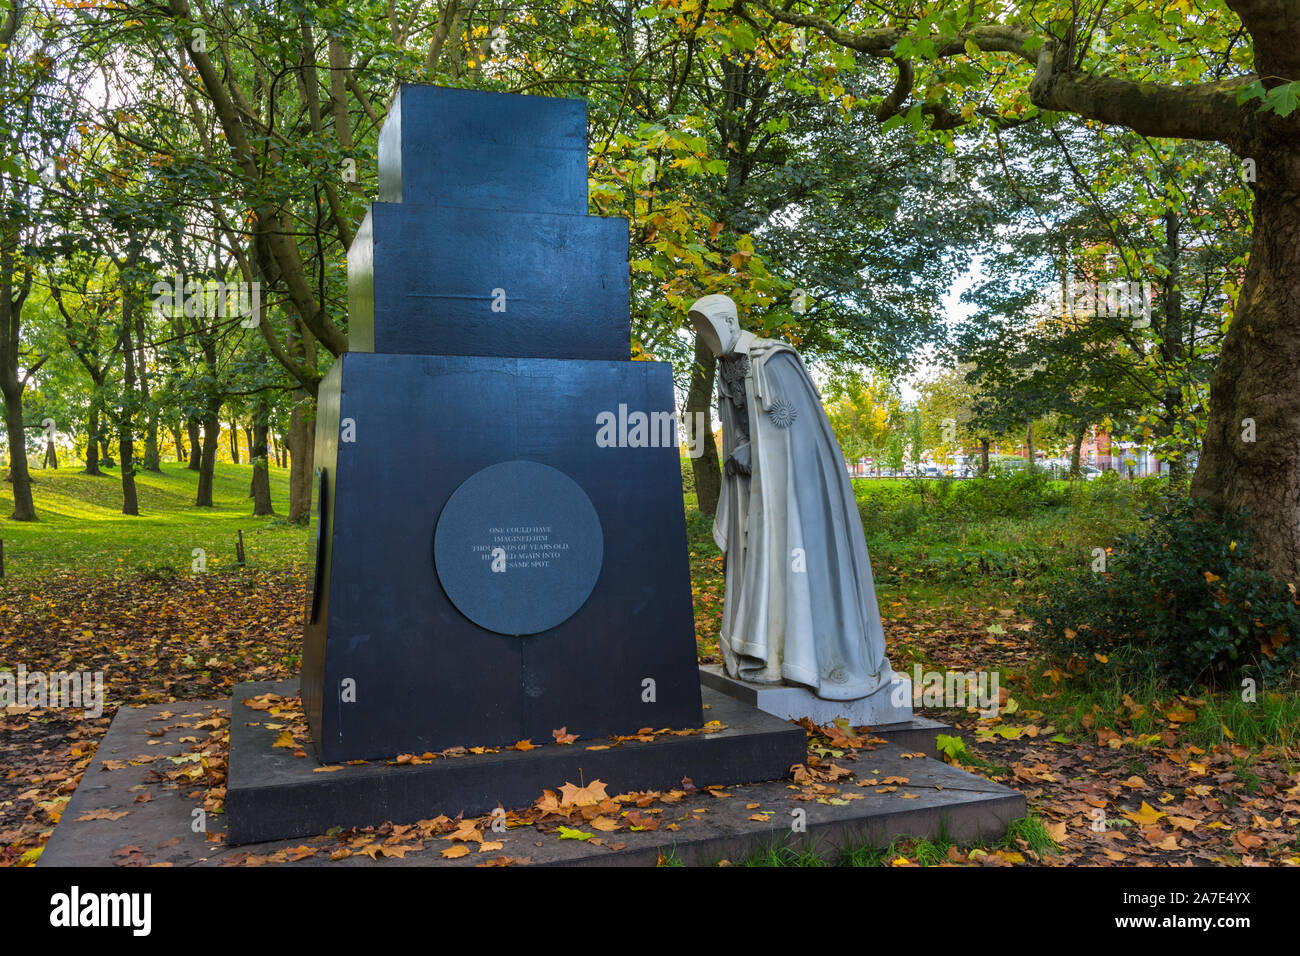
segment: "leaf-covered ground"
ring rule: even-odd
[[[991,721],[966,712],[925,712],[957,722],[967,743],[952,755],[969,770],[1020,789],[1054,845],[1020,838],[989,847],[946,847],[941,862],[987,865],[1300,865],[1300,779],[1295,754],[1273,744],[1253,750],[1230,741],[1197,747],[1187,729],[1206,702],[1187,698],[1137,704],[1086,716],[1079,727],[1054,727],[1047,693],[1036,698],[1026,675],[1037,668],[1021,622],[1005,609],[975,606],[933,607],[900,599],[881,603],[894,666],[909,673],[914,662],[937,669],[1001,669],[1010,676],[1002,690],[1003,714]],[[239,681],[296,677],[306,574],[249,570],[156,579],[130,575],[94,579],[70,572],[31,581],[0,582],[0,669],[103,671],[107,687],[106,712],[96,719],[75,711],[43,709],[0,711],[0,864],[34,863],[118,705],[221,698]],[[616,847],[618,830],[654,826],[670,804],[692,796],[689,791],[630,795],[569,793],[560,782],[530,808],[511,808],[511,825],[533,825],[549,838],[597,839]],[[434,820],[342,834],[304,843],[298,854],[345,856],[430,851],[453,857],[491,840],[490,817],[473,820]],[[837,799],[841,788],[835,762],[866,740],[827,728],[810,732],[810,756],[802,771],[811,798]],[[720,611],[719,568],[696,574],[697,621],[704,636],[715,632]],[[218,722],[204,727],[194,744],[211,752],[210,805],[219,806],[225,732]],[[933,862],[933,846],[902,842],[872,861],[900,865]],[[701,655],[716,654],[716,640],[701,636]],[[235,861],[251,864],[280,862],[251,855]],[[290,701],[282,718],[291,729],[296,726]],[[140,863],[139,855],[125,852],[123,864]]]

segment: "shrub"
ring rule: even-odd
[[[1295,662],[1300,644],[1300,608],[1291,589],[1250,565],[1251,537],[1240,514],[1211,520],[1194,501],[1166,500],[1143,508],[1144,529],[1119,537],[1103,572],[1076,570],[1049,585],[1045,595],[1021,606],[1035,622],[1034,635],[1042,647],[1074,673],[1099,667],[1096,654],[1109,659],[1101,667],[1115,670],[1122,680],[1154,672],[1182,688],[1201,682],[1219,686],[1247,671],[1273,677]]]
[[[1065,492],[1062,483],[1054,481],[1049,473],[1040,469],[1032,471],[1023,470],[995,472],[985,477],[973,479],[962,483],[961,505],[974,517],[1018,517],[1030,514],[1042,508],[1059,506],[1063,501]]]

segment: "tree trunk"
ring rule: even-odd
[[[168,425],[168,429],[172,434],[173,440],[175,445],[177,462],[184,462],[187,458],[187,451],[183,440],[181,427],[177,424]]]
[[[721,488],[722,478],[718,451],[712,435],[711,417],[713,386],[717,359],[697,335],[695,341],[694,361],[686,406],[687,422],[704,421],[707,434],[703,437],[703,453],[691,460],[697,498],[697,511],[703,515],[715,515]]]
[[[1081,423],[1076,430],[1072,447],[1070,473],[1072,477],[1079,477],[1081,472],[1081,449],[1082,443],[1086,435],[1088,427],[1086,423]]]
[[[1210,412],[1200,458],[1191,486],[1191,496],[1204,500],[1216,513],[1246,511],[1248,524],[1254,533],[1253,560],[1282,581],[1300,585],[1300,195],[1294,185],[1300,181],[1300,149],[1274,141],[1246,154],[1257,158],[1258,177],[1254,205],[1254,231],[1248,265],[1210,387]]]
[[[21,387],[15,388],[16,394],[11,397],[9,385],[6,381],[4,405],[6,428],[9,445],[10,472],[9,477],[13,487],[14,509],[10,518],[21,521],[37,521],[33,500],[26,447],[26,438],[22,418]]]
[[[1026,428],[1026,441],[1027,459],[1026,470],[1031,471],[1035,470],[1036,465],[1033,430],[1033,425],[1031,421]]]
[[[1177,368],[1184,360],[1184,327],[1182,307],[1181,274],[1180,216],[1176,211],[1170,210],[1165,213],[1165,257],[1167,261],[1167,272],[1162,292],[1164,320],[1159,346],[1162,358],[1167,368]],[[1159,418],[1162,437],[1169,438],[1183,430],[1185,413],[1182,386],[1177,380],[1171,380],[1162,391],[1162,412]],[[1171,484],[1184,486],[1187,480],[1187,453],[1191,450],[1180,443],[1168,463]]]
[[[150,382],[145,351],[145,332],[143,315],[139,314],[135,321],[138,375],[146,425],[145,432],[145,445],[143,465],[147,471],[161,473],[158,435],[159,431],[157,410],[152,406],[150,394]]]
[[[197,472],[201,470],[201,450],[200,427],[197,418],[187,421],[187,428],[189,443],[188,469]]]
[[[138,501],[134,474],[133,413],[138,404],[136,389],[135,347],[132,341],[132,294],[123,281],[122,306],[123,318],[121,336],[124,375],[123,384],[123,400],[118,419],[118,436],[120,471],[123,495],[122,513],[126,515],[139,516]]]
[[[986,477],[989,472],[989,458],[990,440],[987,438],[980,438],[981,460],[979,473],[981,477]]]
[[[111,451],[111,447],[109,443],[109,429],[102,429],[99,437],[100,449],[100,458],[101,464],[105,467],[115,467],[116,462]]]
[[[123,422],[119,426],[119,451],[123,497],[122,513],[126,515],[139,516],[137,492],[134,475],[133,458],[133,439],[130,422],[124,415]]]
[[[240,464],[239,429],[236,419],[232,416],[230,423],[229,438],[230,447],[232,462],[236,465]]]
[[[103,474],[99,466],[99,433],[100,411],[98,401],[94,400],[92,404],[88,424],[88,438],[86,446],[86,462],[84,474],[99,476]]]
[[[259,394],[254,414],[250,452],[252,456],[253,471],[251,492],[254,500],[254,516],[274,515],[270,490],[268,456],[269,406],[263,392]]]
[[[295,403],[291,414],[288,439],[288,452],[290,467],[290,499],[288,521],[298,523],[307,523],[310,519],[315,428],[314,404],[305,391],[294,391]]]
[[[196,506],[205,507],[213,507],[213,490],[214,474],[219,436],[221,428],[217,407],[210,409],[203,422],[203,439],[198,483],[196,497]]]

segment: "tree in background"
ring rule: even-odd
[[[1300,77],[1300,14],[1293,0],[1207,0],[1201,4],[1132,5],[1103,18],[1096,9],[1043,9],[1031,0],[1006,4],[975,0],[969,4],[848,5],[831,19],[762,2],[744,6],[772,30],[806,27],[869,58],[892,61],[898,69],[896,90],[881,108],[899,123],[945,131],[967,123],[1067,113],[1148,136],[1222,143],[1240,160],[1253,194],[1252,248],[1211,385],[1210,415],[1191,492],[1218,513],[1246,511],[1258,541],[1257,562],[1283,581],[1300,581],[1300,361],[1300,300],[1290,292],[1300,286],[1300,263],[1295,237],[1300,231],[1300,194],[1292,186],[1300,159],[1300,113],[1295,113]]]

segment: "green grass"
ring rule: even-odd
[[[955,595],[967,599],[986,594],[992,586],[1018,591],[1027,586],[1040,586],[1046,579],[1091,560],[1092,548],[1109,546],[1118,534],[1138,526],[1136,503],[1160,487],[1154,482],[1060,481],[1033,474],[962,481],[888,479],[853,482],[878,586],[898,588],[911,599],[928,604],[952,603]]]
[[[863,841],[849,844],[839,849],[830,859],[808,847],[794,848],[775,842],[760,846],[735,864],[740,866],[755,867],[876,867],[891,866],[894,860],[903,857],[926,867],[948,863],[950,847],[966,852],[976,849],[999,849],[1023,853],[1026,847],[1042,857],[1056,853],[1059,849],[1049,836],[1040,818],[1032,814],[1011,823],[1004,838],[994,842],[955,842],[944,825],[933,838],[896,838],[886,846]]]
[[[13,507],[12,487],[0,481],[0,535],[4,543],[4,570],[7,578],[34,578],[53,572],[74,569],[98,575],[121,569],[170,567],[179,573],[189,573],[195,548],[204,548],[209,571],[234,566],[238,530],[243,530],[247,563],[251,566],[301,569],[311,565],[314,529],[286,524],[288,505],[288,469],[270,468],[272,500],[278,516],[253,518],[249,492],[251,465],[216,464],[212,508],[194,506],[198,475],[182,463],[164,462],[161,474],[138,470],[136,477],[140,516],[121,515],[121,479],[116,467],[98,478],[82,474],[75,467],[31,472],[38,522],[7,521]]]
[[[1092,714],[1094,726],[1111,726],[1120,715],[1133,738],[1155,735],[1171,728],[1164,712],[1151,705],[1155,702],[1171,703],[1180,690],[1169,687],[1158,673],[1147,673],[1138,684],[1121,684],[1118,680],[1064,681],[1054,686],[1046,676],[1031,675],[1031,701],[1040,695],[1053,695],[1033,705],[1048,711],[1068,737],[1089,738],[1094,731],[1085,725],[1084,719]],[[1235,743],[1255,751],[1271,744],[1290,750],[1300,748],[1300,694],[1293,685],[1259,692],[1253,701],[1243,700],[1241,691],[1197,692],[1196,720],[1179,725],[1180,740],[1205,749]],[[1138,705],[1137,714],[1126,703],[1126,697]]]

